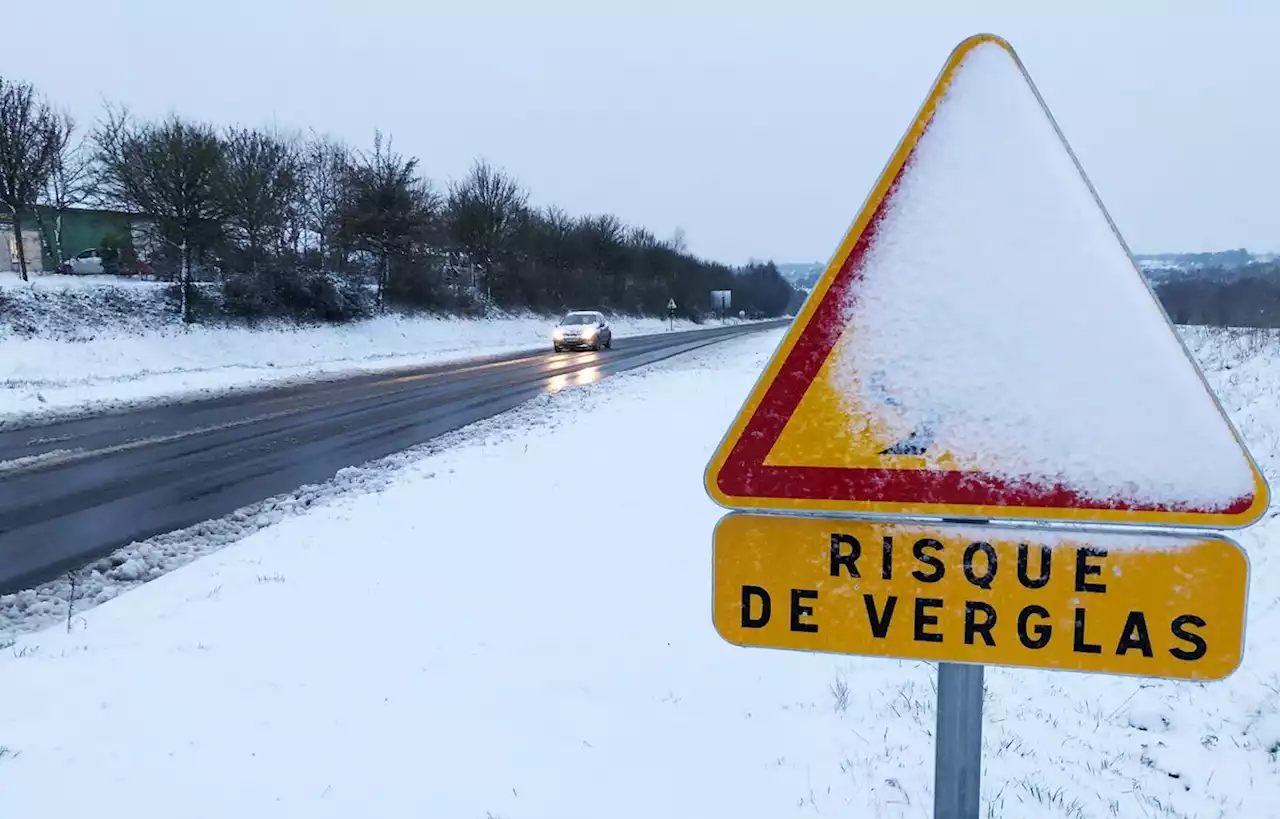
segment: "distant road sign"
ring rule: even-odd
[[[849,512],[867,514],[1238,528],[1256,521],[1268,507],[1268,487],[1149,288],[1018,59],[1005,41],[987,34],[967,40],[953,53],[838,249],[706,468],[705,485],[711,497],[726,508]]]
[[[711,303],[712,309],[719,310],[726,310],[730,308],[732,300],[732,290],[716,290],[711,292]]]
[[[677,304],[674,298],[670,298],[667,305],[667,310],[673,310],[677,309]]]
[[[1216,535],[1056,532],[1011,527],[934,525],[734,513],[722,519],[714,534],[714,620],[717,631],[729,642],[740,645],[899,658],[1125,674],[1196,680],[1220,680],[1233,672],[1242,658],[1248,579],[1248,560],[1236,543]]]

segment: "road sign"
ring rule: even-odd
[[[727,310],[731,306],[732,298],[732,290],[713,290],[711,293],[711,304],[713,309],[720,310]]]
[[[670,298],[667,305],[667,310],[675,310],[677,307],[676,301],[672,298]]]
[[[1184,534],[1058,532],[997,526],[925,524],[735,513],[722,519],[714,534],[714,624],[726,641],[741,645],[860,655],[1110,673],[1196,680],[1220,680],[1234,671],[1242,657],[1248,578],[1248,559],[1234,542],[1217,536]]]
[[[865,514],[1240,528],[1258,519],[1268,506],[1269,488],[1144,279],[1017,57],[1002,39],[984,35],[964,41],[952,55],[822,276],[756,384],[707,468],[704,482],[712,498],[727,508],[849,512]]]

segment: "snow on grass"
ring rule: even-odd
[[[165,283],[104,276],[31,275],[31,281],[23,283],[17,273],[0,272],[0,343],[6,351],[19,339],[36,338],[69,342],[95,340],[98,336],[139,334],[177,325],[177,308],[169,293],[171,286]]]
[[[133,817],[307,816],[680,817],[854,816],[893,819],[931,816],[935,670],[928,664],[731,647],[716,636],[710,618],[711,529],[721,514],[700,485],[705,463],[781,336],[771,331],[541,399],[452,438],[452,447],[401,457],[391,469],[349,472],[351,486],[379,490],[373,494],[302,493],[241,527],[250,536],[70,618],[42,632],[16,636],[0,659],[0,801],[5,815],[95,812],[114,804]],[[987,669],[982,816],[1052,819],[1273,816],[1280,799],[1280,656],[1272,650],[1280,600],[1270,543],[1280,534],[1274,514],[1236,536],[1250,553],[1254,576],[1245,663],[1224,683],[1199,684],[1029,670]],[[1235,334],[1194,331],[1188,339],[1269,477],[1280,464],[1274,436],[1280,392],[1280,342],[1265,339],[1252,350]],[[126,576],[147,577],[147,561],[135,554]]]
[[[572,413],[547,413],[554,392],[576,386],[568,383],[499,416],[478,422],[397,454],[365,464],[342,469],[328,482],[306,485],[240,509],[225,518],[206,521],[126,546],[80,569],[32,589],[0,596],[0,643],[8,636],[40,629],[58,623],[75,625],[77,616],[133,588],[153,580],[290,517],[356,493],[369,493],[385,489],[407,466],[414,465],[425,456],[477,441],[489,447],[540,427],[557,428],[563,423],[572,421]],[[28,460],[58,456],[63,450]],[[22,459],[6,463],[18,465]]]
[[[98,291],[104,288],[128,290],[139,292],[162,290],[171,286],[169,283],[129,277],[96,274],[74,275],[29,272],[29,281],[23,282],[19,273],[8,271],[0,271],[0,292],[7,290],[32,289],[52,293],[63,293],[80,290]]]
[[[846,302],[848,326],[831,372],[860,427],[872,415],[891,441],[904,439],[920,426],[932,427],[934,445],[926,456],[1008,479],[1069,488],[1094,499],[1219,509],[1254,493],[1252,469],[1185,356],[1043,107],[1013,58],[998,44],[986,43],[971,51],[955,74],[899,183]]]
[[[76,336],[60,325],[56,332],[41,329],[61,313],[40,303],[51,284],[37,279],[35,290],[0,290],[0,314],[6,306],[32,325],[31,333],[0,338],[0,423],[91,410],[112,409],[154,401],[196,397],[299,380],[353,374],[532,349],[549,350],[554,318],[529,314],[480,319],[401,315],[389,315],[347,324],[302,326],[284,323],[250,328],[174,324],[174,311],[161,290],[146,290],[145,283],[124,283],[141,287],[140,292],[89,287],[69,276],[68,291],[51,297],[86,324]],[[669,323],[661,318],[610,317],[616,338],[667,331]],[[114,316],[106,326],[87,326],[96,309]],[[676,330],[695,330],[699,326],[684,320],[673,323]],[[122,302],[120,310],[111,311],[111,300]]]

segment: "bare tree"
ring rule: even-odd
[[[633,226],[627,232],[626,242],[631,247],[643,250],[651,249],[660,245],[654,234],[649,229],[638,226]]]
[[[617,270],[625,245],[627,228],[619,218],[611,214],[601,214],[579,217],[576,226],[576,232],[586,254],[588,262],[597,271],[607,274]]]
[[[574,238],[575,221],[564,209],[554,206],[549,206],[544,209],[538,224],[540,236],[534,236],[540,246],[534,252],[542,263],[544,287],[560,302],[557,306],[563,306],[566,290],[577,268]]]
[[[61,265],[64,260],[63,251],[63,218],[66,211],[85,202],[92,196],[94,189],[92,156],[83,139],[75,139],[76,123],[68,113],[61,116],[60,142],[55,157],[53,167],[38,197],[38,203],[53,211],[53,223],[50,230],[44,224],[40,209],[35,212],[43,233],[50,238],[55,263]]]
[[[515,178],[481,159],[476,161],[465,179],[450,185],[446,205],[446,220],[451,239],[462,247],[473,262],[480,266],[490,289],[503,286],[499,270],[502,259],[509,254],[518,236],[527,208],[528,195]]]
[[[344,185],[351,162],[350,151],[342,144],[326,136],[319,136],[314,134],[304,145],[301,152],[302,194],[302,215],[304,227],[316,237],[320,267],[324,268],[327,258],[331,258],[331,245],[344,195]]]
[[[225,215],[223,187],[225,166],[222,143],[212,126],[184,121],[174,116],[160,123],[135,124],[124,109],[108,109],[108,115],[93,134],[100,186],[104,196],[121,207],[147,217],[154,235],[180,252],[182,309],[184,321],[191,321],[190,298],[192,260],[213,245],[219,235]]]
[[[22,238],[22,216],[33,208],[56,163],[60,151],[65,142],[63,131],[65,123],[47,102],[37,96],[31,84],[7,81],[0,77],[0,202],[11,211],[22,281],[28,280],[26,255]]]
[[[372,152],[359,152],[345,177],[344,186],[346,193],[339,221],[343,240],[375,256],[378,263],[377,307],[383,310],[393,257],[406,257],[429,236],[439,202],[427,181],[418,175],[418,159],[404,157],[394,151],[389,140],[384,144],[381,132],[376,132]]]
[[[616,305],[625,292],[626,278],[625,272],[627,227],[619,218],[611,213],[580,217],[575,228],[575,237],[579,243],[587,269],[593,273],[607,290],[603,291]]]
[[[290,214],[290,208],[300,188],[300,163],[294,147],[285,139],[275,134],[255,130],[234,128],[227,130],[223,147],[223,183],[220,187],[223,212],[228,226],[246,249],[250,271],[257,273],[269,237],[280,239]]]

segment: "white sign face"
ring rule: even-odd
[[[670,298],[667,307],[669,310],[673,310],[677,308],[677,305],[674,298]]]

